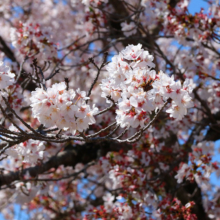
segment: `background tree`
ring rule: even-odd
[[[220,85],[219,81],[220,55],[219,44],[220,6],[218,1],[208,1],[209,8],[193,15],[188,12],[189,0],[81,0],[32,0],[5,0],[0,5],[0,80],[1,102],[0,141],[1,172],[0,176],[1,196],[0,207],[5,219],[14,219],[13,205],[17,203],[28,213],[30,219],[188,219],[217,219],[220,214],[220,192],[210,184],[210,175],[214,173],[219,176],[219,162],[213,161],[214,144],[220,137]]]

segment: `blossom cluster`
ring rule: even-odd
[[[0,62],[0,89],[5,89],[7,86],[12,85],[13,85],[15,81],[14,82],[15,74],[11,73],[9,68],[8,66],[4,66],[3,63],[4,62]]]
[[[24,142],[13,146],[13,147],[8,148],[5,152],[5,154],[15,159],[20,167],[21,163],[31,165],[37,164],[38,160],[42,160],[44,155],[45,145],[44,147],[44,142],[30,139],[30,140]]]
[[[11,107],[13,107],[16,112],[19,108],[20,109],[22,101],[22,96],[20,92],[18,92],[18,87],[20,86],[13,85],[15,82],[15,74],[10,71],[9,67],[4,65],[3,62],[0,62],[0,90],[1,88],[0,99],[1,105],[4,109],[6,106],[6,105],[4,101],[3,102],[3,97],[9,101]]]
[[[78,89],[76,92],[72,89],[66,90],[67,88],[65,82],[53,84],[53,86],[46,91],[42,88],[38,88],[32,92],[30,100],[31,100],[31,104],[34,117],[38,119],[44,126],[49,127],[56,125],[58,128],[71,131],[74,135],[76,131],[82,132],[83,130],[87,129],[89,125],[95,123],[95,120],[93,116],[98,110],[94,104],[92,108],[85,102],[90,98],[86,96],[86,92]]]
[[[44,58],[50,59],[50,60],[57,57],[57,48],[56,46],[52,41],[50,33],[50,29],[46,28],[42,28],[39,24],[27,23],[19,23],[19,27],[17,28],[11,28],[11,37],[12,45],[19,50],[19,52],[25,56],[32,56],[36,54],[41,53],[46,57]]]
[[[121,193],[117,198],[114,194],[108,193],[103,196],[104,204],[103,208],[95,208],[92,212],[98,215],[96,218],[100,217],[104,218],[119,216],[123,219],[131,219],[135,216],[140,216],[146,219],[144,209],[150,206],[152,211],[152,215],[153,219],[165,219],[169,212],[171,216],[176,215],[173,219],[177,219],[183,215],[189,215],[189,219],[196,219],[194,215],[191,213],[191,209],[194,204],[190,202],[186,204],[182,204],[177,198],[172,198],[169,196],[164,196],[162,200],[158,199],[157,195],[158,191],[150,190],[149,189],[153,188],[158,183],[151,180],[155,178],[149,170],[153,170],[157,175],[164,171],[167,172],[170,168],[167,170],[164,169],[166,164],[160,162],[158,163],[163,165],[158,169],[156,164],[152,163],[156,158],[152,151],[153,146],[146,147],[146,143],[141,146],[139,144],[139,148],[134,147],[134,148],[126,153],[122,151],[118,153],[115,152],[107,155],[99,160],[104,173],[108,173],[107,175],[110,182],[108,186],[110,190],[115,190],[123,188],[126,193]],[[164,186],[160,186],[159,190],[162,195],[164,192]],[[164,160],[161,156],[156,159],[159,159]],[[134,199],[135,204],[131,203]],[[144,187],[147,183],[148,187]],[[167,151],[163,151],[164,154]],[[137,168],[141,167],[141,169]]]
[[[7,97],[9,104],[10,102],[10,107],[17,113],[19,112],[21,108],[25,105],[26,101],[22,93],[22,89],[20,85],[18,84],[14,85],[11,85],[7,87],[6,92],[7,92],[5,97]]]
[[[128,37],[134,34],[136,34],[137,30],[136,31],[136,26],[134,22],[132,22],[129,24],[125,22],[123,22],[121,23],[122,29],[122,30],[125,36]]]
[[[191,180],[191,182],[194,178],[195,180],[200,187],[202,191],[206,192],[211,187],[209,182],[211,173],[215,172],[218,173],[219,171],[219,164],[217,161],[213,162],[212,159],[213,154],[214,156],[214,143],[212,142],[205,142],[200,140],[197,144],[192,146],[192,152],[189,154],[190,158],[190,162],[189,164],[183,163],[181,164],[179,169],[175,177],[176,178],[178,183],[182,183],[184,179]]]
[[[116,102],[118,102],[119,109],[116,111],[117,115],[116,119],[118,124],[122,127],[132,126],[134,128],[139,126],[143,127],[145,123],[149,121],[149,113],[163,106],[164,102],[170,98],[172,100],[171,107],[167,111],[171,117],[181,120],[187,112],[187,109],[193,106],[189,93],[192,92],[193,85],[192,80],[187,79],[182,86],[180,81],[175,81],[173,76],[170,77],[161,71],[157,74],[152,68],[156,66],[153,62],[153,56],[149,54],[149,52],[142,49],[142,44],[135,45],[129,45],[117,55],[112,58],[112,62],[106,67],[109,74],[109,77],[103,80],[101,85],[102,93],[102,97],[106,97],[110,96]]]
[[[9,69],[0,64],[0,102],[5,114],[1,120],[1,147],[4,140],[10,145],[1,149],[1,182],[0,201],[1,212],[5,219],[15,219],[14,204],[18,203],[22,210],[22,217],[27,210],[29,219],[82,219],[86,220],[97,219],[182,219],[187,220],[209,218],[214,219],[220,217],[220,189],[209,182],[211,175],[220,176],[220,164],[214,161],[217,145],[214,141],[218,139],[218,123],[220,112],[219,52],[220,26],[220,8],[219,1],[208,1],[205,8],[200,10],[199,0],[196,12],[190,13],[190,0],[173,1],[167,0],[160,1],[150,0],[133,1],[83,0],[57,1],[5,0],[0,5],[1,16],[0,61],[8,62],[12,72],[18,76],[21,65],[23,70],[18,82],[20,86],[14,84],[14,74],[8,75]],[[94,79],[100,80],[107,76],[102,66],[107,67],[108,78],[102,81],[103,100],[100,96],[99,86],[94,85],[90,99],[104,110],[97,118],[96,122],[85,132],[87,140],[98,141],[93,145],[76,141],[69,141],[62,143],[54,137],[56,129],[48,129],[44,139],[48,145],[40,141],[41,137],[33,134],[23,121],[35,129],[39,124],[38,120],[46,126],[56,126],[67,130],[67,134],[82,130],[77,120],[82,118],[85,130],[89,125],[87,113],[83,118],[83,111],[93,111],[95,107],[87,106],[86,96],[79,99],[80,93],[77,88],[88,91]],[[32,93],[32,103],[35,119],[30,116],[29,103],[24,104],[23,99],[29,99],[31,86],[39,82],[38,71],[31,67],[32,58],[36,58],[45,78],[54,75],[47,83],[48,90],[38,89]],[[58,155],[60,150],[67,150],[73,145],[79,156],[68,168],[65,159],[57,161],[55,168],[51,168],[50,163],[40,171],[39,166]],[[129,139],[134,133],[150,121],[155,114],[156,118],[137,143],[138,138]],[[113,57],[113,62],[106,66],[100,54],[104,51],[113,54],[121,53]],[[69,87],[75,89],[74,93],[65,87],[58,89],[58,84],[52,85],[56,82],[62,82],[65,76],[70,79]],[[150,49],[149,53],[139,46],[131,45],[124,50],[125,43],[135,44],[145,42],[144,47]],[[114,100],[116,107],[104,109],[105,99],[109,102]],[[132,146],[123,143],[126,139],[137,142]],[[23,174],[26,169],[38,173],[36,177],[31,176],[29,172]],[[113,127],[117,113],[117,124],[124,128]],[[94,63],[88,63],[89,57],[94,57]],[[8,128],[10,123],[17,125],[14,129]],[[155,70],[159,70],[169,71],[169,75]],[[55,69],[60,69],[59,74],[53,75]],[[25,137],[26,141],[12,146],[14,142],[23,142]],[[177,120],[168,120],[169,115]],[[162,107],[165,112],[157,113]],[[192,105],[188,115],[183,117]],[[16,176],[17,181],[11,181]],[[190,95],[192,92],[193,104]],[[124,129],[130,126],[134,128]],[[183,195],[179,196],[180,190]]]

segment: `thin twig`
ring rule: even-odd
[[[24,64],[29,58],[30,57],[26,56],[25,57],[22,63],[21,63],[19,72],[15,83],[17,83],[21,75],[23,68]]]
[[[31,131],[38,136],[41,135],[39,136],[43,136],[36,131],[29,125],[19,116],[17,114],[10,106],[6,99],[4,98],[6,97],[2,97],[4,100],[6,104],[9,109],[16,117],[17,118],[20,120],[23,125],[24,125]],[[25,132],[21,129],[20,128],[20,127],[16,125],[16,128],[19,128],[17,129],[23,133]],[[13,124],[15,124],[14,122]]]
[[[95,114],[94,116],[97,116],[102,114],[108,111],[114,107],[115,105],[115,103],[113,99],[109,96],[105,97],[112,102],[111,106]]]
[[[37,66],[37,68],[38,68],[40,73],[42,77],[42,82],[41,82],[45,91],[47,90],[46,85],[46,83],[43,72],[41,68],[42,67]]]
[[[9,143],[0,151],[0,155],[2,155],[5,151],[6,150],[10,147]]]
[[[88,135],[87,138],[91,138],[96,136],[103,132],[108,130],[109,129],[113,126],[116,125],[116,122],[115,122],[111,124],[105,128],[104,128],[100,130],[94,134]]]
[[[107,57],[108,55],[107,51],[105,54],[104,52],[104,58],[102,63],[100,67],[98,67],[94,61],[93,57],[92,59],[91,57],[89,60],[97,69],[97,71],[98,71],[96,76],[88,92],[87,96],[88,98],[91,94],[91,92],[98,79],[102,68],[105,66]],[[85,101],[88,102],[88,100]]]
[[[120,138],[124,136],[123,135],[129,130],[129,127],[127,127],[119,136],[115,137],[115,141],[116,140]]]

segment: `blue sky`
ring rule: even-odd
[[[205,11],[206,13],[208,8],[208,3],[202,0],[191,0],[190,3],[190,4],[188,8],[189,12],[192,14],[197,13],[195,12],[200,12],[200,10],[202,7]]]

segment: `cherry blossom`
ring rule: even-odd
[[[3,89],[10,85],[13,85],[15,81],[14,78],[15,78],[15,74],[14,74],[10,72],[10,69],[7,65],[6,67],[3,62],[0,62],[0,89]]]
[[[122,22],[121,24],[122,28],[122,32],[123,31],[125,36],[128,37],[136,33],[137,32],[135,23],[133,22],[132,22],[129,24],[125,22]]]
[[[219,45],[220,7],[218,1],[206,1],[204,9],[200,7],[200,1],[194,13],[189,0],[144,0],[140,1],[90,0],[23,1],[17,0],[5,0],[0,3],[0,22],[1,26],[0,43],[0,164],[0,210],[5,219],[15,219],[19,218],[14,210],[15,203],[21,210],[22,218],[35,219],[63,219],[68,220],[119,219],[123,220],[136,219],[182,219],[186,220],[207,219],[218,219],[220,214],[219,208],[220,190],[212,176],[220,177],[219,163],[216,158],[219,153],[220,87],[219,79],[220,61]]]
[[[127,46],[120,54],[113,57],[112,62],[107,66],[107,70],[109,73],[109,78],[102,81],[101,87],[103,91],[102,96],[104,97],[110,95],[114,101],[118,101],[119,110],[116,111],[117,117],[116,119],[122,128],[132,126],[133,128],[142,127],[149,121],[149,113],[150,113],[157,108],[161,107],[163,100],[170,98],[173,100],[170,108],[165,112],[170,113],[171,117],[181,120],[187,113],[187,108],[193,107],[193,104],[187,90],[182,88],[180,81],[175,82],[173,76],[171,78],[161,71],[157,75],[154,70],[151,70],[151,67],[155,67],[152,55],[150,55],[148,51],[141,50],[141,43],[136,46],[132,45]],[[121,63],[125,63],[128,67],[127,70],[121,68]],[[111,74],[113,66],[118,68],[114,68],[114,75]],[[117,95],[114,93],[117,92]],[[185,84],[186,88],[187,84]]]
[[[98,110],[94,105],[92,109],[87,105],[85,101],[88,100],[84,91],[80,91],[79,88],[76,92],[70,88],[67,92],[65,82],[61,82],[63,83],[55,84],[50,88],[49,88],[45,92],[43,88],[37,88],[36,91],[32,92],[32,95],[30,99],[32,104],[31,105],[33,109],[33,116],[39,120],[43,124],[47,127],[51,127],[56,125],[59,129],[68,129],[74,133],[77,131],[81,132],[89,127],[87,126],[96,122],[93,116]]]

